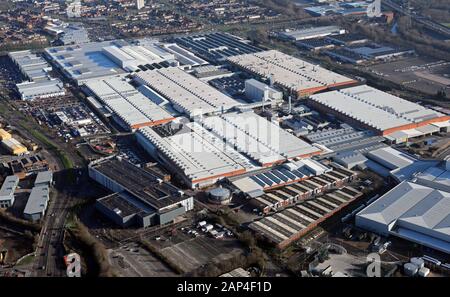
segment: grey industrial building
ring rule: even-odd
[[[432,188],[412,182],[404,181],[361,211],[356,216],[356,224],[357,226],[384,236],[392,235],[398,237],[450,254],[450,193]]]
[[[49,197],[49,185],[40,185],[33,187],[24,210],[23,213],[25,219],[33,221],[37,221],[41,219],[45,214],[48,205]]]
[[[290,30],[278,33],[278,37],[283,40],[290,41],[297,41],[309,39],[314,38],[323,37],[331,35],[336,35],[345,34],[346,30],[341,28],[337,26],[322,26],[318,27],[306,28],[295,30]]]
[[[11,175],[6,177],[0,189],[0,208],[7,208],[12,206],[14,202],[15,198],[14,196],[14,192],[17,187],[19,182],[19,178],[15,175]]]
[[[89,166],[89,176],[94,180],[108,189],[115,193],[97,200],[96,207],[103,214],[121,227],[128,227],[134,225],[140,227],[146,227],[154,225],[162,225],[171,222],[188,211],[193,209],[193,197],[188,196],[182,191],[170,184],[160,179],[143,169],[123,160],[115,158],[108,158],[93,162]]]
[[[283,249],[309,232],[320,223],[332,216],[337,212],[362,195],[362,193],[351,187],[347,186],[340,189],[315,198],[300,202],[291,207],[285,208],[270,216],[266,216],[260,220],[256,220],[249,224],[249,228],[255,232],[262,235],[269,241],[274,243],[278,248]]]
[[[49,74],[52,68],[44,59],[28,50],[24,51],[12,52],[8,54],[10,58],[19,68],[22,74],[26,79],[25,81],[16,85],[17,91],[22,100],[32,100],[38,98],[45,98],[65,95],[65,90],[62,82],[58,79],[52,78]]]
[[[193,52],[199,56],[213,63],[217,63],[225,61],[227,57],[258,52],[264,49],[251,45],[249,40],[245,40],[227,33],[215,32],[216,33],[203,34],[188,36],[186,36],[175,38],[175,42],[181,46]]]
[[[35,186],[44,185],[51,185],[53,182],[53,175],[52,171],[48,170],[46,171],[44,171],[38,172],[34,183]]]
[[[25,219],[32,221],[37,221],[43,218],[45,214],[48,204],[50,197],[50,187],[53,182],[53,172],[48,170],[44,171],[38,172],[35,180],[34,185],[30,194],[23,213]]]

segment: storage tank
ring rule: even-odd
[[[231,200],[231,192],[229,189],[220,187],[219,188],[215,188],[209,191],[208,196],[209,200],[211,203],[224,205],[229,203]]]
[[[429,275],[430,271],[431,270],[425,267],[423,267],[419,269],[418,274],[421,277],[427,277]]]
[[[411,263],[416,265],[420,269],[424,267],[425,262],[422,258],[418,257],[412,257],[410,261]]]
[[[403,269],[404,267],[404,274],[408,276],[415,276],[417,273],[419,269],[417,265],[410,263],[405,263]]]

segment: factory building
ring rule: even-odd
[[[29,50],[24,51],[10,52],[8,55],[13,62],[18,66],[23,76],[25,76],[27,80],[31,81],[48,80],[48,74],[53,68],[41,57],[33,53]]]
[[[117,76],[128,72],[139,71],[144,71],[148,69],[157,69],[165,67],[178,66],[179,62],[175,60],[175,55],[167,51],[160,45],[156,42],[152,40],[143,39],[132,44],[122,40],[118,40],[88,43],[47,48],[45,51],[46,56],[64,73],[66,77],[81,85],[87,80],[95,78],[103,78],[111,76]]]
[[[34,184],[35,186],[46,185],[50,186],[53,182],[53,175],[52,171],[48,170],[44,171],[41,171],[37,173],[36,178]]]
[[[432,187],[432,188],[450,193],[450,160],[447,159],[441,166],[432,166],[428,168],[419,174],[414,175],[414,182],[425,186]]]
[[[207,65],[209,64],[208,62],[195,55],[191,52],[179,46],[175,43],[165,43],[160,45],[168,52],[171,53],[175,56],[176,60],[180,62],[181,65],[186,66],[195,67]]]
[[[127,130],[133,131],[141,127],[157,125],[171,121],[175,118],[163,108],[156,104],[151,100],[137,90],[122,78],[118,77],[110,77],[106,78],[89,80],[85,82],[83,88],[88,95],[96,98],[103,106],[112,111],[114,120]]]
[[[402,238],[424,246],[432,248],[448,254],[450,254],[450,232],[449,228],[450,210],[450,193],[438,190],[412,182],[404,181],[361,211],[356,216],[356,226],[384,236],[394,236]]]
[[[200,119],[200,123],[213,133],[240,152],[256,162],[260,165],[266,167],[295,158],[307,158],[321,153],[320,149],[309,144],[284,130],[277,125],[251,111],[240,112],[234,112]]]
[[[180,128],[175,129],[170,127],[176,123],[171,124],[159,127],[150,128],[150,127],[139,129],[136,135],[138,143],[151,155],[157,159],[162,163],[172,172],[180,177],[188,186],[193,188],[209,186],[226,177],[238,175],[254,169],[255,167],[247,158],[240,154],[216,136],[197,123],[180,124]]]
[[[8,132],[3,129],[0,129],[0,141],[7,140],[12,138],[12,135]]]
[[[19,68],[22,74],[26,77],[27,81],[17,84],[16,85],[17,92],[22,100],[31,100],[39,98],[46,98],[66,95],[65,94],[65,90],[62,82],[58,79],[54,79],[48,74],[53,68],[41,57],[26,50],[27,51],[11,52],[8,54],[11,59]]]
[[[262,172],[259,171],[254,174],[248,174],[243,177],[229,178],[230,183],[241,192],[251,197],[257,197],[263,195],[265,191],[285,186],[309,179],[316,176],[325,176],[325,179],[332,183],[325,183],[326,187],[319,186],[319,188],[324,189],[328,186],[334,186],[342,184],[344,182],[351,180],[356,176],[355,172],[345,170],[342,168],[334,170],[341,173],[331,173],[336,166],[329,167],[324,165],[319,162],[312,159],[304,159],[297,161],[291,161]]]
[[[156,63],[161,63],[165,61],[170,61],[171,66],[177,66],[177,62],[175,60],[175,56],[154,44],[146,44],[145,46],[137,45],[127,45],[123,46],[111,45],[103,47],[102,50],[103,54],[109,58],[113,61],[123,69],[129,72],[135,71],[139,69],[139,65],[151,64]]]
[[[81,85],[85,80],[89,79],[121,74],[126,73],[120,66],[116,64],[103,54],[102,48],[108,46],[115,45],[117,41],[106,41],[104,42],[88,43],[80,45],[70,45],[57,47],[47,48],[45,52],[48,58],[64,73],[66,77]]]
[[[137,82],[143,85],[146,85],[155,90],[172,103],[172,104],[177,111],[192,117],[205,114],[211,114],[224,112],[238,105],[239,102],[227,96],[211,86],[180,69],[176,67],[160,69],[136,73],[134,77]]]
[[[325,147],[331,151],[337,152],[350,150],[357,148],[368,147],[379,144],[385,140],[385,137],[374,135],[374,131],[364,130],[357,130],[344,122],[339,128],[326,128],[319,131],[311,132],[304,136],[308,140],[312,143],[317,143]]]
[[[181,46],[193,52],[199,56],[213,63],[219,63],[225,61],[227,57],[258,52],[263,51],[261,48],[251,45],[249,40],[245,40],[239,37],[230,34],[218,32],[196,35],[179,37],[175,38],[175,42]]]
[[[65,90],[62,82],[58,79],[54,79],[50,80],[44,80],[36,82],[35,81],[29,82],[24,82],[16,85],[17,91],[19,95],[22,100],[32,100],[38,98],[48,98],[61,96],[65,96]]]
[[[48,205],[49,197],[49,185],[37,185],[33,187],[23,212],[24,218],[31,221],[37,221],[43,218]]]
[[[322,112],[332,114],[349,124],[354,124],[367,129],[374,131],[378,134],[384,136],[401,131],[413,136],[424,135],[425,131],[421,131],[423,127],[433,125],[433,123],[448,122],[450,117],[438,112],[389,94],[366,85],[353,87],[309,96],[308,104]]]
[[[266,84],[254,79],[250,79],[245,81],[245,93],[246,97],[254,102],[259,102],[263,100],[266,101],[272,100],[277,101],[283,101],[283,93],[271,87]]]
[[[178,217],[193,209],[194,205],[193,197],[187,196],[184,192],[172,185],[158,178],[145,170],[138,167],[126,161],[114,158],[108,158],[92,162],[88,168],[90,177],[97,182],[106,188],[115,193],[102,198],[98,199],[96,203],[96,208],[107,217],[120,226],[127,227],[134,225],[141,227],[146,227],[154,225],[163,225],[172,222]]]
[[[2,142],[1,143],[3,148],[8,151],[8,153],[12,154],[17,156],[22,155],[28,152],[27,148],[14,138],[10,138],[8,139],[2,140]]]
[[[314,38],[323,37],[331,35],[338,35],[345,34],[347,30],[342,29],[337,26],[323,26],[319,27],[305,28],[297,30],[288,30],[283,32],[279,32],[278,35],[279,38],[286,41],[297,41]]]
[[[17,187],[19,182],[19,178],[15,175],[11,175],[6,177],[0,189],[0,208],[6,208],[11,207],[14,203],[15,198],[14,193],[14,192]]]
[[[333,188],[341,187],[346,183],[352,180],[356,177],[356,172],[351,171],[335,166],[333,170],[329,172],[303,179],[298,182],[292,183],[282,187],[277,187],[275,190],[267,192],[260,196],[254,198],[250,203],[263,213],[266,214],[273,211],[277,211],[280,209],[298,202],[321,194]]]
[[[283,249],[309,232],[319,224],[327,219],[362,195],[362,193],[351,187],[344,187],[344,188],[334,191],[325,195],[297,203],[296,205],[279,211],[274,214],[252,222],[249,226],[250,229],[263,236],[268,240],[276,245],[278,248]]]
[[[274,84],[293,93],[298,97],[302,97],[329,89],[353,85],[358,82],[351,79],[300,59],[275,50],[270,50],[257,53],[241,55],[228,58],[229,62],[236,66],[265,79],[272,80]]]

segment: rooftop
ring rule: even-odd
[[[119,77],[111,77],[107,78],[86,81],[84,84],[101,102],[114,111],[115,114],[132,129],[158,124],[172,120],[173,116],[164,109],[153,102],[137,90],[131,85],[123,79]]]
[[[118,184],[128,192],[150,206],[158,210],[172,205],[178,203],[187,197],[177,188],[166,182],[160,180],[155,176],[144,170],[128,162],[116,159],[109,159],[98,163],[90,165],[92,169],[96,170]]]
[[[228,113],[217,116],[213,116],[201,119],[201,123],[218,135],[231,145],[237,147],[237,150],[245,154],[254,160],[261,164],[269,164],[280,161],[297,157],[308,157],[315,154],[319,154],[321,150],[309,144],[255,113],[250,111],[241,113]]]
[[[84,80],[101,77],[126,73],[121,67],[105,55],[102,50],[104,47],[124,44],[124,42],[119,40],[120,41],[110,41],[87,43],[80,45],[69,45],[47,48],[45,51],[47,55],[63,69],[67,76],[81,84]]]
[[[161,136],[151,128],[147,127],[139,130],[139,136],[151,143],[167,158],[173,162],[183,173],[189,179],[193,181],[199,181],[242,173],[249,169],[253,168],[248,159],[241,155],[214,135],[209,132],[197,123],[190,123],[185,126],[188,131],[165,137]]]
[[[45,211],[49,197],[49,189],[48,185],[41,185],[33,187],[24,210],[24,214],[28,214],[29,215],[41,213]]]
[[[448,120],[444,115],[438,112],[424,107],[418,104],[414,103],[365,85],[353,87],[314,95],[310,96],[310,100],[321,105],[338,112],[343,115],[354,119],[363,124],[380,131],[386,131],[386,135],[395,131],[394,128],[398,128],[406,130],[416,127],[425,123],[438,122]]]
[[[162,69],[140,72],[135,75],[137,81],[152,88],[161,94],[188,115],[197,115],[201,114],[226,111],[240,103],[222,93],[204,82],[176,67]]]
[[[305,94],[314,93],[318,91],[326,89],[329,87],[356,83],[351,79],[300,59],[275,50],[270,50],[262,52],[231,57],[228,59],[230,62],[267,79],[273,78],[274,82],[286,88]]]
[[[6,177],[0,189],[0,200],[4,198],[10,199],[8,198],[13,195],[16,188],[18,184],[19,180],[19,179],[16,175],[12,175]]]
[[[53,178],[53,174],[52,171],[40,171],[42,172],[38,172],[38,173],[35,180],[34,184],[36,185],[46,183],[46,184],[50,184]]]
[[[357,216],[371,222],[381,224],[386,230],[386,232],[397,233],[400,229],[400,235],[405,234],[407,238],[415,241],[419,235],[423,239],[429,244],[438,241],[445,243],[444,247],[450,252],[450,193],[438,190],[407,181],[404,181],[357,214]],[[415,236],[411,236],[414,232]]]
[[[203,34],[179,37],[175,39],[175,42],[181,46],[190,50],[202,57],[212,62],[216,62],[224,60],[228,57],[238,55],[262,51],[261,48],[251,45],[249,41],[230,34],[218,32]]]
[[[281,32],[279,33],[282,37],[291,39],[296,40],[301,40],[319,36],[323,36],[346,33],[344,32],[346,31],[342,29],[337,26],[319,26],[321,27],[316,27],[306,28],[290,31]]]

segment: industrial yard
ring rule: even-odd
[[[450,215],[450,112],[445,100],[449,93],[449,62],[408,42],[398,43],[404,31],[393,32],[390,38],[375,37],[372,33],[403,25],[405,15],[391,3],[346,1],[328,5],[319,0],[281,6],[278,1],[139,1],[106,3],[86,2],[59,3],[35,5],[46,10],[40,18],[29,11],[21,21],[31,21],[49,38],[46,45],[13,49],[0,56],[0,224],[0,275],[14,275],[18,266],[31,276],[66,276],[70,257],[80,257],[81,276],[134,277],[207,277],[232,276],[359,277],[370,276],[367,268],[379,263],[381,277],[420,277],[449,275],[450,245],[448,226]],[[440,52],[446,45],[438,44]]]

